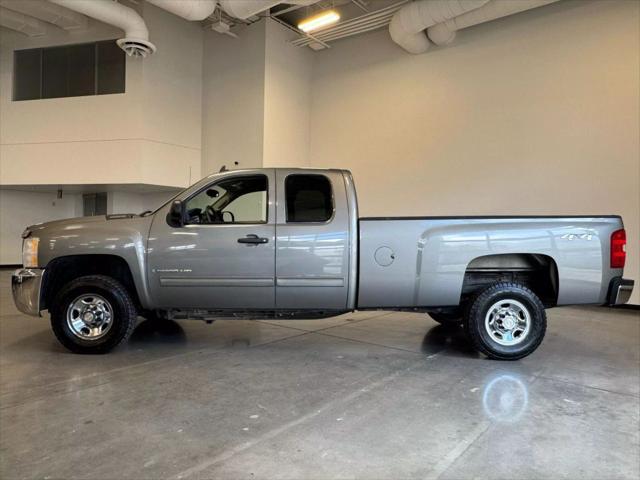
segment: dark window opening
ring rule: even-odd
[[[296,174],[287,176],[285,181],[287,220],[288,223],[305,222],[326,222],[333,216],[333,203],[331,185],[327,177],[320,175],[312,174],[308,175],[300,174]]]
[[[125,55],[122,49],[113,41],[97,42],[97,95],[103,94],[124,93],[125,89]]]
[[[125,54],[113,40],[99,42],[14,51],[14,65],[13,78],[14,82],[13,101],[108,94],[125,93],[125,71],[126,61]]]
[[[15,52],[14,63],[14,100],[21,100],[41,98],[41,49],[35,50],[25,50]]]
[[[93,95],[96,90],[96,67],[95,63],[96,59],[96,46],[89,44],[71,46],[67,50],[67,70],[66,74],[67,82],[67,87],[66,96],[76,96]]]
[[[86,216],[107,215],[107,193],[92,193],[90,194],[83,194],[83,215]]]

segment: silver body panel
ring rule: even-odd
[[[112,255],[122,258],[129,266],[142,307],[151,308],[152,304],[146,272],[146,251],[148,232],[154,216],[125,218],[109,220],[104,216],[82,217],[45,223],[28,227],[33,236],[40,238],[38,253],[39,266],[44,268],[53,260],[60,257],[76,255]]]
[[[501,254],[540,254],[550,256],[557,266],[559,281],[558,305],[604,303],[611,278],[622,275],[622,269],[608,269],[610,237],[612,232],[623,227],[620,217],[531,217],[469,218],[360,219],[360,280],[358,302],[358,308],[393,307],[454,306],[459,304],[465,272],[470,263],[478,257]],[[376,259],[376,252],[383,247],[387,247],[395,258],[389,265],[383,266]]]
[[[304,172],[323,175],[328,178],[332,186],[334,212],[329,221],[322,223],[286,223],[285,199],[281,193],[278,199],[277,211],[276,292],[276,305],[278,309],[315,309],[346,310],[348,301],[350,282],[356,278],[350,276],[350,238],[353,232],[350,227],[350,214],[344,177],[341,171],[330,170]],[[284,192],[286,176],[301,172],[296,169],[277,169],[277,192]]]
[[[72,219],[31,226],[31,235],[39,237],[39,266],[44,269],[53,259],[73,255],[113,255],[122,258],[129,266],[141,305],[145,309],[189,309],[243,311],[346,311],[358,308],[422,308],[459,305],[465,272],[471,262],[478,257],[510,253],[547,255],[557,266],[559,286],[558,304],[605,304],[612,279],[622,276],[622,269],[608,268],[611,232],[623,227],[620,217],[482,217],[359,219],[355,187],[350,172],[341,170],[287,169],[258,169],[225,172],[209,176],[179,194],[176,199],[185,200],[213,183],[231,176],[262,174],[268,176],[268,209],[266,222],[257,224],[227,224],[170,226],[166,219],[170,203],[147,217],[108,219],[103,216]],[[330,220],[323,223],[287,223],[284,180],[293,173],[324,175],[332,184],[334,212]],[[34,294],[16,281],[16,302],[28,303]],[[251,234],[266,238],[269,242],[257,245],[240,244],[237,240]],[[621,289],[620,299],[628,297],[629,285]],[[29,311],[41,308],[32,303],[23,308]]]
[[[166,220],[171,204],[162,208],[154,215],[147,246],[147,275],[154,308],[161,309],[177,308],[182,309],[194,308],[213,309],[275,309],[275,234],[276,202],[275,171],[270,169],[261,171],[268,178],[267,222],[262,224],[234,224],[186,225],[177,228],[169,225]],[[178,198],[184,201],[197,192],[220,179],[232,176],[255,175],[255,170],[221,174],[184,192]],[[256,245],[238,243],[238,239],[252,234],[269,239],[267,243]]]

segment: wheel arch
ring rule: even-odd
[[[476,257],[469,262],[465,271],[461,295],[461,302],[482,290],[491,284],[498,282],[509,282],[522,284],[534,292],[541,300],[546,308],[557,305],[559,292],[559,279],[557,262],[550,255],[534,253],[504,253],[485,255]]]
[[[142,307],[141,300],[131,267],[127,261],[121,256],[108,254],[82,254],[56,257],[46,265],[42,286],[41,300],[42,304],[41,308],[50,310],[53,300],[60,290],[69,282],[80,277],[90,275],[105,275],[115,279],[124,286],[138,308]]]

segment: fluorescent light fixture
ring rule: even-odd
[[[304,20],[298,24],[298,28],[304,32],[310,32],[321,28],[327,26],[336,22],[340,19],[340,15],[334,10],[328,10],[320,13]]]

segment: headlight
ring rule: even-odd
[[[38,268],[38,251],[39,237],[30,237],[23,240],[23,268]]]

